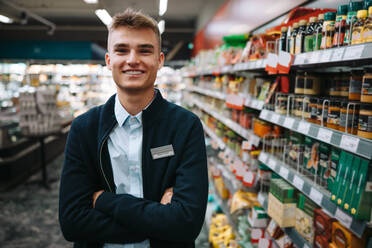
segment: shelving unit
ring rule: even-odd
[[[300,173],[293,169],[288,165],[284,163],[276,157],[266,152],[262,151],[259,156],[259,161],[265,164],[272,170],[283,178],[290,183],[318,205],[324,209],[329,215],[335,218],[339,221],[346,227],[351,230],[354,234],[361,238],[367,226],[367,221],[358,220],[354,218],[350,215],[339,208],[330,200],[330,194],[324,190],[317,186],[310,180]]]

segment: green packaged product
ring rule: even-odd
[[[337,199],[345,173],[345,171],[349,164],[350,165],[351,165],[353,156],[350,154],[344,151],[342,151],[341,154],[340,159],[337,170],[336,179],[334,183],[333,188],[331,194],[331,201],[335,202],[336,204],[337,200]]]
[[[282,179],[272,179],[270,185],[270,193],[272,193],[280,202],[285,203],[294,203],[296,202],[295,195],[295,188]]]
[[[348,163],[346,169],[345,167],[345,172],[344,176],[342,180],[341,187],[338,194],[337,199],[337,205],[342,206],[344,205],[344,202],[347,191],[347,189],[350,185],[350,183],[352,175],[353,168],[358,168],[360,164],[360,158],[356,156],[352,155],[352,161],[349,165]]]
[[[319,148],[319,169],[317,174],[323,179],[328,179],[330,175],[331,170],[330,159],[330,145],[329,145],[325,143],[320,143]]]
[[[357,178],[358,178],[358,182],[357,186],[353,192],[350,212],[355,218],[370,221],[371,217],[372,197],[372,173],[370,169],[369,160],[361,159],[360,167],[359,172]]]
[[[357,175],[358,177],[361,160],[359,157],[355,156],[354,157],[353,164],[351,169],[351,173],[349,177],[349,181],[347,184],[347,186],[345,194],[343,200],[341,204],[342,204],[345,210],[349,211],[351,209],[350,208],[352,197],[353,192],[357,186],[358,180]]]
[[[329,191],[332,191],[336,176],[337,172],[337,168],[340,158],[340,156],[341,150],[335,147],[332,147],[331,150],[331,169],[329,178],[327,180],[327,186]]]

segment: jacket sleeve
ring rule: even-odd
[[[62,232],[66,240],[75,242],[80,241],[110,243],[131,243],[145,240],[144,236],[131,231],[120,224],[112,217],[92,208],[92,194],[101,188],[92,181],[94,181],[89,175],[93,169],[83,162],[79,134],[81,130],[75,120],[71,127],[67,140],[65,151],[65,159],[61,177],[59,207],[59,220]]]
[[[172,200],[170,204],[165,205],[127,194],[116,195],[109,192],[105,192],[100,195],[96,202],[96,209],[108,214],[124,226],[136,232],[140,232],[147,236],[157,239],[179,242],[193,242],[200,232],[204,219],[206,209],[208,192],[208,182],[206,154],[203,129],[199,119],[196,117],[193,122],[191,130],[186,139],[187,141],[182,152],[179,166],[176,171],[176,176]]]

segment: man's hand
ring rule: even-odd
[[[94,193],[92,199],[93,197],[93,208],[95,208],[95,204],[97,199],[104,191],[105,190],[101,190],[99,191],[98,191]]]
[[[172,198],[173,194],[173,189],[172,187],[167,189],[166,190],[163,195],[160,203],[164,205],[169,204],[167,203],[171,203]]]

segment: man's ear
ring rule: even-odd
[[[109,54],[108,51],[105,55],[105,59],[107,68],[110,70],[111,70],[111,63]]]
[[[159,65],[158,69],[161,69],[163,67],[165,56],[163,52],[160,52],[159,59]]]

